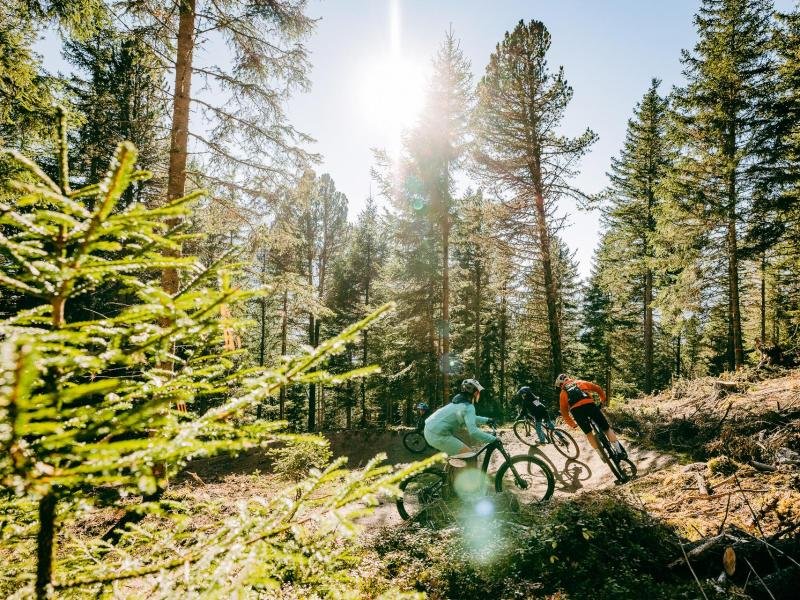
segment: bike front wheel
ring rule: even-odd
[[[555,448],[560,454],[569,459],[574,459],[578,457],[580,450],[576,440],[567,432],[558,428],[548,430],[548,437]]]
[[[530,446],[535,446],[538,440],[533,424],[528,419],[521,419],[514,422],[513,429],[516,437],[524,444]]]
[[[422,433],[415,430],[405,434],[403,438],[403,443],[406,449],[411,452],[417,454],[424,452],[427,447],[427,443]]]
[[[623,483],[636,477],[637,473],[637,467],[632,461],[626,458],[621,458],[616,461],[616,467],[621,477],[620,481]]]
[[[496,475],[495,486],[497,492],[509,492],[514,496],[521,506],[530,506],[546,501],[552,496],[554,488],[554,477],[552,471],[545,463],[534,457],[522,455],[512,457],[501,466]]]
[[[396,504],[400,516],[405,520],[420,518],[434,505],[442,500],[446,484],[446,477],[442,471],[429,469],[411,476],[400,483],[399,488],[402,492],[402,496],[397,499]]]

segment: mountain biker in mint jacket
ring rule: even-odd
[[[440,408],[425,420],[424,437],[429,445],[451,456],[471,452],[470,446],[455,435],[458,431],[465,430],[473,442],[484,444],[492,443],[496,438],[492,435],[478,429],[477,424],[494,424],[493,420],[486,417],[477,416],[474,405],[480,398],[480,392],[484,389],[476,379],[465,379],[461,385],[461,391],[453,397],[451,403]]]
[[[586,436],[591,446],[603,457],[602,451],[599,449],[598,442],[591,428],[590,419],[596,423],[599,429],[603,431],[616,452],[623,457],[627,456],[625,451],[602,411],[595,402],[591,394],[593,392],[598,394],[602,405],[608,404],[604,389],[592,382],[571,378],[564,374],[560,374],[556,379],[555,386],[560,389],[560,411],[565,423],[573,428],[579,426]]]

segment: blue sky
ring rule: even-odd
[[[553,36],[549,62],[553,68],[562,65],[575,93],[564,122],[564,133],[576,134],[591,126],[600,138],[582,164],[582,172],[575,182],[583,191],[596,192],[604,188],[611,157],[618,153],[624,139],[627,120],[654,76],[661,79],[664,94],[681,81],[680,50],[694,46],[696,37],[692,20],[700,1],[691,0],[496,0],[491,2],[472,0],[399,0],[401,52],[408,61],[424,70],[451,25],[478,80],[497,42],[521,19],[543,21]],[[296,126],[317,139],[314,149],[325,157],[318,170],[329,173],[350,201],[352,219],[362,207],[370,189],[371,147],[385,147],[390,144],[384,129],[364,117],[363,78],[365,60],[390,52],[390,0],[309,0],[309,14],[321,19],[307,45],[311,53],[313,86],[310,93],[292,100],[289,112]],[[576,248],[582,276],[589,275],[592,253],[599,235],[599,215],[565,204],[562,208],[572,225],[565,235],[570,246]],[[791,9],[791,0],[777,1],[778,9]]]
[[[692,20],[700,0],[468,0],[309,0],[308,15],[320,19],[306,43],[312,63],[310,92],[292,97],[287,108],[294,126],[318,140],[309,148],[324,157],[316,171],[329,173],[350,201],[350,218],[354,219],[370,192],[371,148],[389,148],[392,144],[392,120],[385,106],[375,110],[375,98],[387,98],[375,89],[387,86],[385,70],[380,67],[393,52],[402,57],[406,87],[422,87],[432,56],[451,26],[478,80],[496,44],[520,19],[544,21],[553,39],[548,63],[554,68],[562,65],[575,94],[563,124],[565,134],[578,134],[588,126],[598,134],[599,140],[585,159],[575,185],[589,194],[605,188],[610,158],[618,153],[624,139],[627,120],[654,76],[662,80],[662,93],[681,83],[680,50],[693,47],[696,37]],[[561,207],[571,225],[565,233],[569,245],[576,249],[582,277],[589,275],[592,254],[599,235],[599,214],[583,212],[570,203]],[[48,69],[66,71],[55,36],[50,33],[38,47]],[[777,0],[777,9],[790,10],[792,0]]]

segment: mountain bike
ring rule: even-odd
[[[498,452],[503,459],[494,476],[494,486],[497,493],[506,491],[512,494],[520,506],[527,507],[546,501],[552,496],[555,483],[554,475],[547,464],[537,458],[526,455],[510,456],[499,438],[475,452],[454,457],[468,462],[474,460],[476,465],[481,454],[483,455],[480,471],[485,479],[494,453]],[[396,502],[399,514],[405,520],[419,517],[439,502],[451,498],[454,492],[451,485],[448,470],[434,467],[412,475],[400,483],[399,488],[403,492]],[[493,429],[496,438],[498,433]]]
[[[612,446],[605,434],[595,422],[594,419],[590,419],[590,424],[599,445],[605,455],[605,461],[619,483],[625,483],[636,476],[637,470],[635,464],[624,455],[617,452]]]
[[[574,459],[578,457],[580,450],[578,445],[574,438],[566,431],[557,427],[551,428],[546,422],[542,422],[546,438],[555,448],[560,454],[569,459]],[[538,436],[536,432],[534,419],[527,415],[520,415],[513,425],[513,429],[516,437],[524,444],[531,446],[535,446],[538,442]]]

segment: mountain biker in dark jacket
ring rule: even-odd
[[[534,421],[539,443],[544,444],[548,443],[542,428],[542,422],[544,421],[549,429],[554,429],[555,425],[547,409],[538,396],[536,396],[528,386],[523,386],[517,391],[516,396],[520,404],[523,413],[531,417]]]
[[[603,457],[603,453],[591,428],[590,420],[594,421],[600,430],[604,432],[614,450],[623,457],[628,456],[602,411],[597,405],[591,394],[593,392],[598,394],[602,406],[607,403],[605,391],[595,383],[571,378],[564,374],[559,374],[555,381],[555,386],[560,389],[560,412],[566,424],[572,427],[580,426],[581,430],[585,433],[591,446]]]

